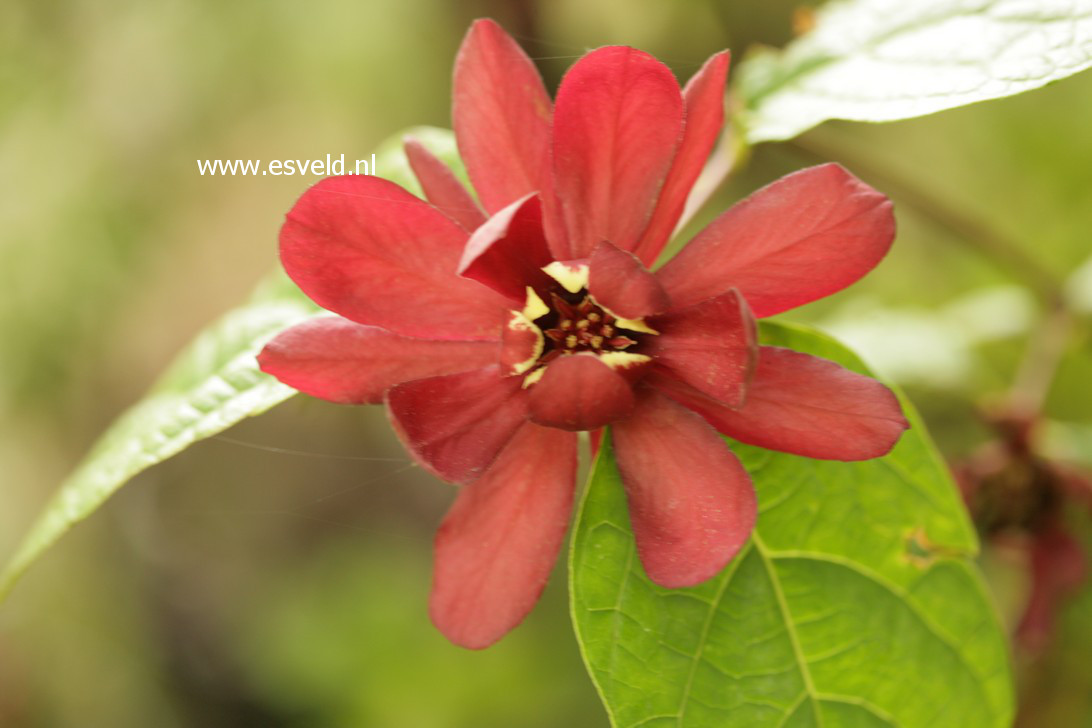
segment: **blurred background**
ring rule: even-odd
[[[281,218],[314,177],[199,176],[196,159],[364,158],[387,136],[415,123],[449,126],[450,73],[456,47],[473,17],[494,16],[535,56],[551,90],[574,57],[595,46],[620,42],[655,53],[685,79],[713,52],[729,46],[738,62],[752,44],[784,45],[808,20],[798,2],[731,3],[726,0],[641,0],[289,2],[285,0],[66,0],[8,0],[0,6],[0,551],[6,556],[49,495],[111,420],[136,399],[199,328],[241,300],[275,264]],[[491,650],[476,654],[451,647],[426,620],[432,534],[454,492],[409,464],[377,408],[345,408],[299,397],[143,474],[46,556],[0,609],[0,726],[130,726],[599,727],[608,725],[571,636],[562,569],[526,624]],[[1092,547],[1086,479],[1092,460],[1092,351],[1087,324],[1092,305],[1092,73],[1020,96],[890,125],[829,123],[793,142],[757,147],[695,224],[780,175],[821,160],[838,160],[895,199],[900,231],[893,254],[853,289],[789,315],[832,332],[860,350],[881,373],[906,387],[971,497],[988,545],[983,563],[1006,622],[1015,632],[1024,726],[1092,726],[1092,598],[1080,555]]]

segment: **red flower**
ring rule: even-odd
[[[769,316],[838,291],[864,275],[886,254],[895,232],[889,201],[836,165],[816,166],[781,179],[721,215],[654,275],[644,268],[656,259],[679,219],[685,200],[720,132],[728,53],[715,54],[682,90],[667,67],[640,50],[611,46],[588,53],[568,71],[553,105],[532,62],[494,22],[474,23],[457,57],[454,84],[454,126],[459,149],[487,218],[446,167],[411,140],[406,151],[431,205],[384,179],[359,175],[328,178],[307,191],[288,215],[280,237],[282,261],[289,275],[314,301],[340,316],[313,319],[278,336],[260,355],[262,369],[304,392],[339,403],[386,403],[393,425],[416,460],[444,480],[465,484],[438,532],[431,614],[436,625],[458,645],[484,648],[517,624],[537,601],[562,542],[572,508],[579,431],[610,426],[641,560],[650,579],[666,587],[692,586],[717,574],[747,541],[757,514],[751,480],[718,432],[755,445],[812,457],[854,461],[886,454],[907,425],[893,394],[881,384],[822,359],[756,343],[753,317]]]
[[[990,413],[987,421],[997,432],[997,437],[984,445],[965,461],[956,464],[953,469],[970,512],[981,533],[1003,557],[1021,559],[1028,575],[1028,597],[1015,632],[1016,643],[1030,654],[1042,653],[1053,639],[1057,618],[1069,599],[1088,578],[1089,564],[1081,543],[1070,531],[1066,518],[1074,506],[1092,515],[1092,483],[1087,474],[1041,455],[1039,435],[1042,424],[1041,417],[1013,409]]]

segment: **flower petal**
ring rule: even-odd
[[[435,542],[435,568],[429,612],[434,623],[452,642],[476,650],[491,645],[518,624],[534,606],[546,584],[564,538],[572,507],[577,464],[577,435],[526,423],[507,445],[491,468],[479,479],[463,487],[439,529]]]
[[[531,369],[543,352],[545,341],[542,331],[522,313],[513,311],[508,323],[502,331],[499,359],[502,374],[509,375],[523,374]]]
[[[626,416],[632,411],[635,402],[632,387],[625,377],[603,362],[595,354],[575,354],[561,357],[548,364],[541,379],[531,387],[529,401],[531,419],[540,424],[565,430],[579,431],[596,429]]]
[[[748,380],[753,372],[758,355],[757,338],[754,321],[745,300],[735,289],[728,293],[684,309],[678,309],[651,319],[648,324],[661,334],[647,338],[643,352],[653,357],[657,365],[673,377],[730,407],[742,405]]]
[[[653,384],[672,398],[703,416],[720,432],[742,442],[774,450],[820,459],[851,461],[871,459],[888,453],[909,424],[903,415],[897,399],[889,389],[874,379],[850,371],[831,361],[782,348],[764,346],[759,348],[759,361],[742,409],[731,409],[674,380],[656,377]]]
[[[379,328],[360,325],[339,317],[323,316],[309,320],[283,331],[265,346],[258,357],[261,370],[274,376],[282,382],[307,394],[333,402],[351,404],[380,403],[387,388],[402,382],[479,368],[497,360],[497,344],[492,342],[434,341],[403,337]]]
[[[496,213],[473,233],[466,245],[458,269],[460,275],[478,281],[522,306],[525,301],[527,285],[543,291],[552,281],[541,269],[553,260],[543,232],[541,206],[537,196],[532,193],[517,200]]]
[[[632,416],[611,427],[618,465],[627,494],[630,515],[640,558],[649,579],[667,588],[692,586],[715,576],[737,553],[749,538],[757,516],[756,497],[750,478],[722,438],[698,416],[652,390],[645,390]]]
[[[498,365],[493,365],[477,370],[403,383],[388,390],[386,400],[392,423],[406,447],[425,468],[445,481],[464,483],[476,479],[491,465],[500,451],[527,417],[527,397],[521,386],[522,378],[502,376]]]
[[[683,91],[685,106],[685,120],[683,136],[649,224],[635,250],[639,258],[650,267],[669,240],[683,212],[688,196],[716,142],[723,123],[725,98],[725,87],[730,60],[730,52],[724,51],[711,57],[690,80]]]
[[[742,292],[757,317],[766,317],[835,293],[869,272],[886,254],[894,237],[895,225],[890,201],[836,164],[826,164],[795,172],[761,189],[719,216],[656,274],[676,306],[689,305],[720,294],[735,286]]]
[[[520,47],[492,20],[484,19],[473,22],[456,57],[453,93],[453,124],[460,153],[472,182],[485,209],[492,214],[528,193],[544,189],[549,178],[549,138],[551,102],[537,69]]]
[[[463,340],[496,339],[506,314],[506,301],[491,290],[455,274],[467,234],[439,211],[389,181],[364,174],[326,178],[307,190],[288,215],[280,234],[281,259],[287,273],[318,305],[362,324],[382,327],[402,335],[422,338]]]
[[[664,311],[670,306],[667,296],[659,282],[641,263],[635,256],[604,240],[595,246],[588,263],[589,269],[588,290],[598,303],[617,315],[629,319],[637,319]]]
[[[586,258],[597,243],[607,239],[623,250],[633,250],[648,222],[658,194],[673,159],[682,128],[682,99],[677,82],[669,69],[653,57],[636,49],[615,46],[602,48],[585,55],[566,73],[558,92],[553,123],[554,180],[569,234],[569,258]]]
[[[404,141],[404,151],[428,201],[467,231],[472,231],[485,222],[486,218],[471,195],[448,167],[417,140],[408,136]]]

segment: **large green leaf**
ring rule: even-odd
[[[698,587],[667,591],[646,578],[636,555],[623,492],[611,448],[605,444],[596,463],[574,529],[570,567],[573,618],[587,663],[615,727],[649,727],[800,726],[1007,727],[1013,712],[1006,644],[972,561],[977,543],[955,490],[916,413],[904,402],[912,426],[888,457],[860,463],[824,462],[733,444],[755,482],[761,513],[750,544],[719,576]],[[857,358],[830,339],[801,329],[769,324],[763,326],[764,341],[833,359],[854,370],[867,372]]]
[[[107,431],[52,498],[0,574],[0,600],[5,596],[28,566],[78,521],[90,515],[123,485],[140,472],[184,450],[187,446],[218,433],[247,417],[260,414],[296,393],[258,370],[255,356],[263,344],[276,333],[318,311],[282,273],[275,273],[259,289],[249,303],[229,313],[196,337],[142,400],[123,414]],[[419,189],[401,149],[402,133],[383,143],[376,151],[378,173],[418,193]],[[406,130],[463,175],[451,131],[429,127]]]
[[[1092,65],[1092,0],[1043,1],[1007,0],[836,0],[817,13],[815,28],[780,51],[764,50],[742,61],[736,77],[745,108],[740,118],[750,143],[789,139],[829,118],[879,122],[909,118],[980,101],[1017,94],[1074,74]]]
[[[263,343],[276,332],[308,316],[314,309],[299,298],[267,294],[263,291],[251,302],[231,312],[203,332],[181,353],[169,370],[139,403],[130,408],[112,425],[55,494],[0,576],[0,596],[5,595],[25,569],[77,522],[92,514],[103,502],[139,472],[174,455],[195,442],[221,432],[245,417],[260,413],[292,396],[296,392],[257,370],[255,355]]]

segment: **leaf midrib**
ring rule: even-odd
[[[761,558],[763,565],[775,594],[786,630],[789,636],[798,665],[798,669],[804,684],[804,694],[811,704],[818,728],[823,728],[822,714],[819,709],[817,694],[808,664],[801,648],[799,637],[779,580],[773,567],[769,551],[757,530],[753,534],[752,540],[756,551]]]

